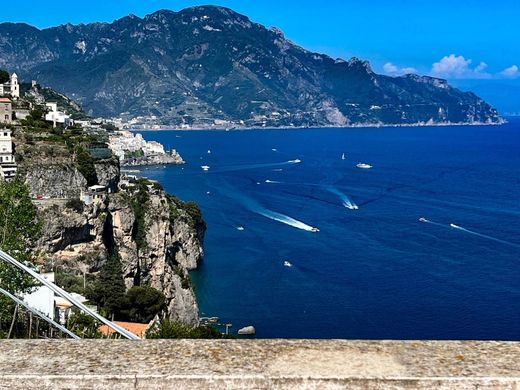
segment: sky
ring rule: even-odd
[[[70,22],[74,24],[101,21],[110,22],[131,13],[141,17],[160,9],[180,10],[191,6],[209,4],[225,6],[246,15],[252,20],[268,26],[275,26],[281,29],[289,39],[307,49],[327,54],[333,57],[349,58],[355,56],[370,61],[375,71],[392,75],[413,72],[446,78],[462,85],[473,79],[475,85],[506,84],[520,84],[520,0],[434,0],[430,1],[416,0],[330,0],[322,1],[300,0],[221,0],[216,2],[179,0],[94,0],[84,1],[54,0],[50,2],[24,0],[24,7],[4,7],[0,18],[2,22],[25,22],[40,28],[44,28]]]

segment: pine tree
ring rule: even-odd
[[[119,257],[116,255],[111,255],[101,269],[93,290],[90,296],[97,304],[100,309],[108,315],[115,317],[118,315],[125,302],[125,294],[126,288],[124,282],[121,263]]]

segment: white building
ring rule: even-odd
[[[55,318],[55,296],[53,291],[49,288],[45,286],[40,286],[35,290],[31,293],[28,294],[23,297],[23,301],[27,303],[31,307],[39,311],[44,314],[50,318]],[[41,274],[42,277],[49,281],[53,283],[55,282],[55,276],[54,272],[47,273]]]
[[[0,175],[4,180],[8,180],[14,178],[17,170],[16,165],[15,158],[13,154],[12,142],[11,131],[10,129],[0,129]]]
[[[45,120],[53,123],[53,128],[60,124],[66,127],[73,125],[74,121],[65,113],[61,111],[58,111],[57,103],[46,103],[46,107],[47,107],[49,111],[45,116]]]
[[[10,96],[15,99],[18,99],[20,96],[20,87],[18,81],[18,76],[14,72],[9,79],[11,80],[5,83],[0,83],[0,96]]]

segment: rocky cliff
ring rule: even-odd
[[[157,118],[161,124],[198,126],[234,123],[238,126],[341,126],[368,124],[467,123],[499,123],[501,119],[495,109],[474,94],[461,92],[443,80],[412,75],[390,77],[376,74],[367,62],[354,58],[347,61],[308,51],[292,43],[277,28],[267,28],[227,8],[201,5],[176,12],[162,10],[141,18],[131,15],[110,23],[71,24],[40,30],[24,24],[0,23],[0,66],[16,72],[24,79],[36,79],[77,99],[85,109],[96,115]]]
[[[167,300],[167,309],[165,315],[171,319],[193,324],[198,323],[198,308],[188,272],[196,268],[203,255],[202,245],[205,227],[200,215],[194,212],[191,204],[186,204],[167,194],[158,185],[142,180],[125,190],[117,191],[120,173],[117,161],[112,158],[96,161],[94,165],[98,183],[112,188],[112,192],[88,205],[79,200],[80,193],[86,190],[87,181],[80,171],[74,154],[64,145],[48,140],[31,138],[25,133],[18,131],[15,142],[20,171],[29,187],[37,206],[44,225],[37,249],[41,256],[41,261],[54,269],[58,267],[75,272],[97,273],[110,255],[117,253],[121,261],[127,288],[137,285],[149,285],[163,292]]]

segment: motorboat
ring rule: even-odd
[[[292,267],[292,264],[288,261],[284,261],[283,265],[286,267]]]
[[[356,166],[357,168],[362,169],[369,169],[373,168],[373,166],[365,163],[358,163]]]
[[[210,166],[204,165],[200,167],[203,169],[201,170],[208,171],[210,168]]]
[[[425,223],[427,222],[427,219],[423,217],[422,217],[418,219],[420,220],[418,221]]]

